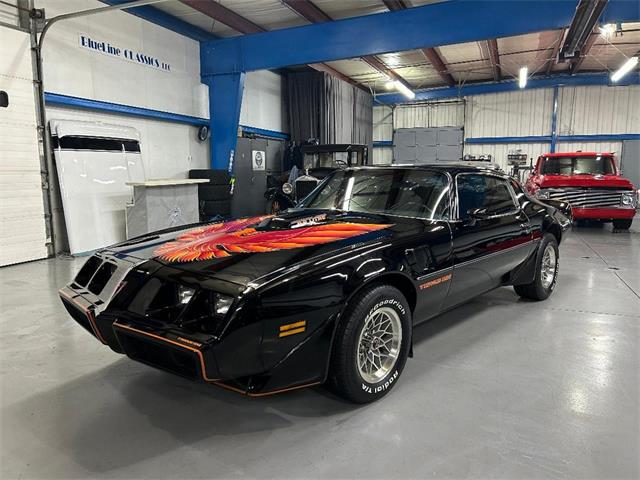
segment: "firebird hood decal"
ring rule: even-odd
[[[347,223],[333,223],[278,230],[258,230],[254,226],[271,216],[261,216],[215,224],[190,230],[180,235],[174,240],[161,245],[154,251],[154,255],[165,261],[176,262],[188,262],[229,256],[235,253],[266,252],[298,248],[328,243],[349,238],[370,232],[387,228],[392,225],[385,224]]]

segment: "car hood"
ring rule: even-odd
[[[619,175],[541,175],[539,181],[540,188],[574,187],[599,188],[614,188],[632,189],[633,186],[629,180]]]
[[[153,233],[124,242],[106,249],[111,255],[128,257],[136,261],[153,260],[180,270],[209,275],[241,286],[294,268],[298,269],[308,264],[342,255],[348,258],[350,252],[357,249],[359,254],[399,238],[424,233],[426,227],[435,222],[390,216],[302,209],[290,210],[276,216],[262,216],[211,224],[200,224],[180,229]]]

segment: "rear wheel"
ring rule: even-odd
[[[559,253],[557,240],[552,234],[548,233],[543,236],[538,249],[536,263],[536,271],[534,280],[530,284],[522,285],[514,285],[514,289],[519,296],[534,300],[543,300],[549,297],[553,291],[557,281],[559,262]]]
[[[631,227],[633,220],[634,219],[616,219],[618,220],[613,220],[613,228],[616,230],[627,230]]]
[[[359,296],[348,310],[337,331],[331,361],[330,382],[339,395],[355,403],[367,403],[377,400],[386,394],[397,381],[405,365],[411,343],[411,315],[408,303],[402,293],[395,288],[387,285],[378,285]]]

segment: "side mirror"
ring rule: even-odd
[[[474,209],[469,209],[467,213],[468,217],[474,220],[480,220],[488,218],[490,216],[486,211],[486,209],[476,208]]]

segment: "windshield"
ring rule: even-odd
[[[445,174],[428,170],[391,169],[387,170],[374,170],[336,171],[331,175],[298,206],[304,208],[405,216],[426,219],[447,219],[449,215],[449,181]]]
[[[604,175],[615,174],[615,169],[613,163],[613,158],[609,156],[568,156],[566,157],[549,157],[543,158],[543,162],[541,168],[541,174],[554,175],[562,175],[599,174]]]
[[[305,153],[303,163],[305,168],[311,169],[318,168],[337,168],[348,165],[348,152],[322,152],[320,153]]]

